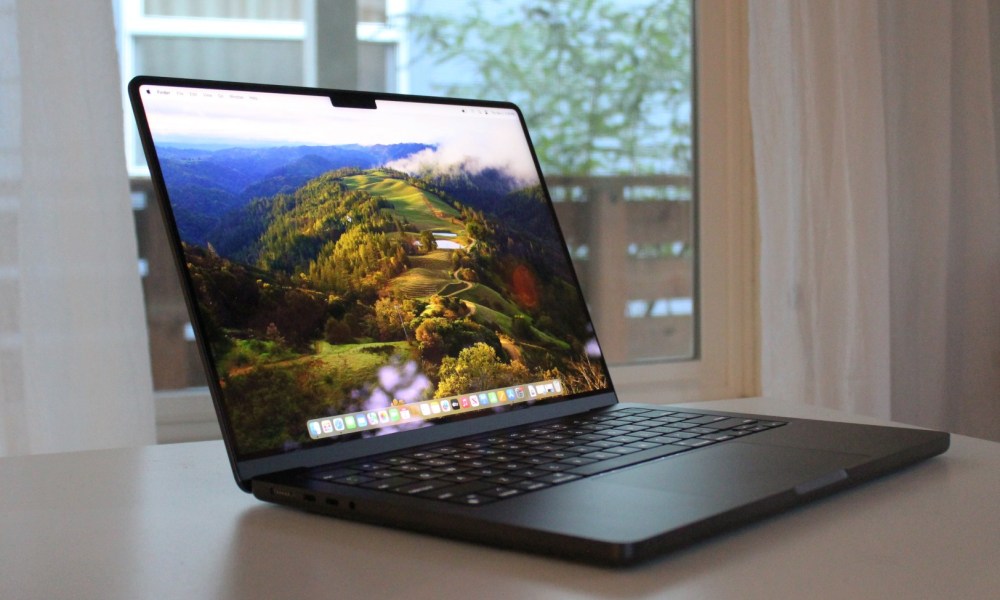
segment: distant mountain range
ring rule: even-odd
[[[289,146],[261,148],[238,147],[215,150],[210,150],[174,145],[161,145],[158,151],[161,167],[181,235],[187,242],[204,245],[207,236],[220,222],[224,215],[245,206],[253,199],[293,192],[309,180],[329,171],[347,167],[369,169],[436,147],[427,144],[402,143],[389,145]]]

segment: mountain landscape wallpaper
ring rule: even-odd
[[[291,450],[310,440],[305,425],[309,419],[485,390],[545,379],[561,379],[569,395],[608,387],[607,376],[554,221],[517,119],[475,120],[499,131],[491,136],[475,126],[463,128],[430,117],[418,128],[410,115],[384,135],[389,110],[377,115],[383,134],[369,135],[359,126],[353,140],[344,140],[342,127],[331,144],[322,144],[310,123],[282,130],[281,138],[246,139],[245,130],[234,127],[210,136],[204,110],[191,110],[186,126],[176,115],[158,129],[155,109],[146,109],[208,344],[217,367],[225,408],[235,434],[238,453],[244,457]],[[521,147],[491,149],[491,143],[519,138]],[[366,432],[370,436],[397,430],[388,428]]]

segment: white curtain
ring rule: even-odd
[[[0,456],[137,445],[156,442],[147,336],[123,146],[123,120],[112,8],[109,1],[0,0]]]
[[[752,0],[750,4],[750,92],[759,205],[762,383],[764,394],[807,402],[1000,440],[1000,16],[1000,3],[981,0],[959,2]]]

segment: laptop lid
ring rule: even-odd
[[[144,77],[130,81],[129,92],[154,185],[158,193],[227,448],[240,486],[259,474],[331,462],[587,410],[616,403],[608,372],[520,111],[506,103]]]

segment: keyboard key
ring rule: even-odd
[[[643,431],[649,428],[648,426],[642,425],[626,425],[617,429],[626,432],[634,432]]]
[[[705,425],[705,427],[717,430],[728,429],[739,426],[749,425],[753,425],[757,423],[757,420],[737,418],[729,418],[717,421]]]
[[[563,471],[573,467],[570,465],[559,463],[550,463],[552,464],[540,465],[537,467],[538,469],[550,472],[554,472]]]
[[[536,468],[528,468],[530,469],[525,469],[511,473],[511,475],[519,477],[531,479],[541,477],[550,473]]]
[[[466,495],[456,496],[446,499],[448,501],[469,506],[481,506],[498,500],[498,498],[477,494],[468,494]]]
[[[530,463],[524,462],[507,462],[503,463],[499,463],[493,467],[499,469],[503,471],[513,471],[518,470],[532,466]]]
[[[466,472],[471,475],[482,477],[489,477],[499,475],[504,473],[500,469],[488,467],[484,467],[482,468],[476,469]]]
[[[422,494],[433,490],[451,485],[450,482],[435,480],[429,481],[420,481],[403,485],[392,489],[392,491],[403,494],[412,495]]]
[[[714,441],[723,441],[735,438],[734,436],[726,433],[715,433],[713,434],[706,434],[698,437],[701,439],[706,439]]]
[[[486,482],[502,485],[508,486],[522,481],[521,477],[517,477],[512,475],[498,475],[500,476],[491,477],[484,480]]]
[[[634,442],[639,441],[640,438],[624,435],[610,437],[607,441],[616,443],[621,444],[628,444]]]
[[[459,483],[473,482],[482,479],[482,477],[476,475],[472,475],[467,472],[466,473],[450,474],[443,475],[441,478],[443,480]]]
[[[423,460],[436,458],[440,456],[438,453],[426,451],[420,451],[409,455],[409,457],[415,460]]]
[[[363,463],[359,463],[348,465],[348,468],[352,468],[364,471],[369,471],[382,469],[386,467],[387,465],[377,462],[365,462]]]
[[[684,418],[676,415],[671,416],[653,419],[649,422],[656,423],[671,424],[681,422],[685,419]]]
[[[697,417],[686,419],[685,422],[699,424],[706,424],[725,421],[728,417],[716,415],[705,415]]]
[[[338,468],[336,469],[316,472],[312,477],[316,479],[330,481],[335,479],[358,474],[359,470],[348,468]]]
[[[626,446],[620,446],[606,449],[606,452],[622,455],[631,453],[641,450],[638,448],[631,447],[632,445]]]
[[[559,460],[580,454],[575,451],[559,451],[547,452],[541,456]]]
[[[676,412],[673,416],[683,418],[684,420],[701,417],[706,416],[693,413],[680,412]]]
[[[620,455],[615,453],[609,452],[599,451],[582,455],[584,458],[588,458],[597,461],[602,461],[615,458],[619,458]]]
[[[640,432],[631,432],[629,435],[633,437],[638,437],[636,438],[644,439],[658,436],[660,434],[655,432],[649,431],[642,431]]]
[[[391,469],[382,469],[380,470],[369,471],[365,472],[366,475],[374,478],[383,479],[391,477],[396,477],[404,475],[402,472]]]
[[[357,485],[368,482],[373,480],[373,478],[364,475],[354,474],[334,479],[333,482],[348,485]]]
[[[461,496],[465,496],[479,491],[491,487],[490,483],[480,482],[471,482],[463,484],[437,488],[420,494],[425,497],[441,500],[447,500]]]
[[[627,447],[634,448],[638,450],[645,450],[657,447],[662,444],[647,441],[639,441],[627,445]]]
[[[378,490],[390,490],[397,487],[411,483],[415,483],[415,480],[407,477],[393,477],[395,478],[377,479],[360,485],[360,487]]]
[[[588,448],[604,449],[608,449],[617,447],[622,444],[614,442],[603,440],[598,441],[589,441],[586,448],[576,447],[575,450],[584,452],[590,449]]]
[[[537,451],[542,453],[560,450],[565,446],[560,445],[556,445],[551,443],[546,443],[548,444],[544,444],[536,446],[535,447]]]
[[[663,434],[670,434],[681,430],[675,427],[663,426],[659,426],[661,427],[656,427],[649,430],[650,433]]]
[[[482,490],[481,494],[485,496],[492,496],[498,498],[507,498],[522,494],[524,490],[512,487],[499,486]]]
[[[661,444],[665,444],[674,443],[685,438],[677,437],[673,437],[673,434],[666,436],[660,436],[652,438],[649,438],[645,441]]]
[[[453,474],[462,472],[468,469],[467,468],[459,465],[447,465],[449,466],[437,467],[433,469],[433,470],[443,474]]]
[[[536,480],[546,483],[555,484],[559,484],[580,479],[581,475],[565,472],[560,472],[556,473],[552,473],[539,478]]]
[[[534,491],[550,487],[551,484],[542,481],[536,480],[523,480],[513,485],[513,486],[526,491]]]
[[[695,439],[685,439],[677,441],[675,445],[693,447],[699,447],[715,443],[713,440],[703,439],[693,438]]]
[[[626,429],[623,427],[617,427],[613,429],[604,429],[598,432],[599,433],[608,437],[613,437],[623,435],[627,435],[631,433],[631,429]],[[641,430],[641,427],[634,428]]]

